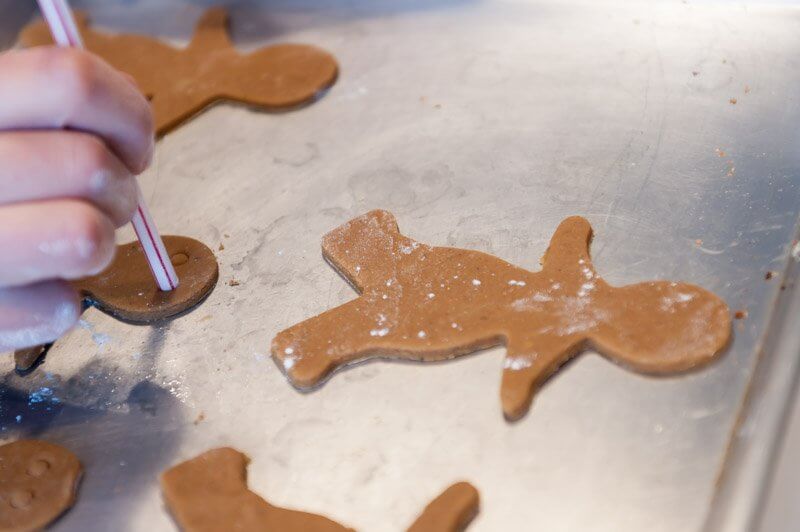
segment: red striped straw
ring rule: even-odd
[[[179,280],[154,222],[150,214],[137,181],[138,207],[132,219],[132,225],[146,256],[152,273],[161,291],[169,291],[174,289],[179,285]],[[62,47],[83,48],[83,42],[68,4],[67,0],[37,0],[41,10],[49,26],[55,42]]]

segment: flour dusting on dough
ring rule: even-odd
[[[523,356],[507,356],[504,361],[504,369],[508,369],[514,371],[518,371],[529,367],[533,365],[533,361],[536,357],[536,354],[530,354]]]
[[[577,294],[580,297],[585,297],[595,288],[595,284],[592,282],[588,282],[581,285],[580,289]]]
[[[668,296],[663,297],[660,307],[662,310],[673,313],[676,312],[676,306],[684,306],[680,304],[682,304],[690,302],[694,299],[694,295],[679,292],[672,297]]]
[[[402,245],[400,246],[400,250],[403,254],[408,255],[410,254],[417,249],[420,245],[417,241],[412,241],[410,245]]]
[[[286,354],[288,355],[283,359],[283,365],[285,370],[287,371],[291,370],[294,366],[296,362],[296,357],[289,355],[291,354]]]

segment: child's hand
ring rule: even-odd
[[[148,103],[128,77],[89,53],[78,50],[46,47],[0,53],[0,352],[53,341],[74,325],[81,314],[77,293],[64,281],[98,273],[110,263],[115,249],[114,228],[129,222],[137,203],[134,177],[150,164],[154,144],[152,115]]]

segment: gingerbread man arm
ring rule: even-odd
[[[559,278],[565,277],[576,280],[585,277],[588,272],[594,273],[589,252],[589,247],[592,237],[592,227],[585,218],[578,216],[572,216],[561,222],[556,230],[542,259],[543,272]]]
[[[535,345],[531,342],[509,343],[505,360],[501,388],[501,404],[505,416],[510,422],[519,419],[528,412],[534,395],[543,384],[563,365],[583,350],[585,342],[571,337],[552,336],[537,339]]]
[[[188,47],[195,50],[217,50],[234,47],[229,34],[229,17],[227,11],[221,7],[216,7],[207,10],[197,22],[192,40]]]
[[[451,486],[425,507],[422,513],[406,532],[456,532],[463,531],[478,514],[480,503],[480,496],[478,490],[467,482],[462,481]]]

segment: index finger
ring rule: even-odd
[[[0,55],[0,129],[12,130],[17,129],[68,128],[92,133],[102,138],[133,173],[140,173],[150,164],[154,143],[153,117],[149,103],[128,79],[101,59],[85,51],[65,48],[38,47],[27,50],[15,50]]]

